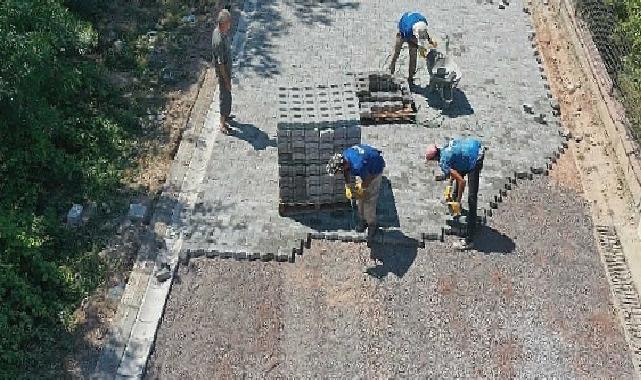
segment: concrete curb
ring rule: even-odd
[[[165,303],[170,291],[177,268],[183,240],[180,234],[181,223],[180,216],[185,208],[193,208],[200,186],[203,181],[209,160],[213,153],[213,146],[218,130],[218,101],[214,98],[215,80],[213,70],[209,69],[199,79],[196,99],[190,111],[186,126],[166,183],[155,210],[152,220],[153,231],[148,231],[143,241],[116,315],[114,326],[107,343],[103,350],[91,379],[141,379],[144,375],[148,359],[153,349],[156,333],[164,312]],[[240,35],[245,32],[244,10],[238,22],[239,26],[234,37],[234,50],[238,53]],[[171,269],[169,279],[159,282],[154,275],[167,263]]]

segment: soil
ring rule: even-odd
[[[147,379],[208,379],[214,374],[221,378],[389,378],[472,377],[513,378],[560,377],[632,378],[634,371],[627,345],[610,300],[610,294],[592,230],[588,207],[576,191],[557,185],[554,179],[541,178],[519,183],[518,189],[511,192],[488,226],[481,231],[475,251],[462,252],[451,249],[450,242],[429,244],[424,250],[390,246],[368,248],[363,244],[317,242],[292,264],[229,261],[218,259],[198,259],[179,269],[180,280],[174,284],[148,367]]]
[[[160,108],[152,109],[150,116],[160,120],[143,124],[143,135],[138,145],[136,154],[139,158],[127,175],[125,187],[136,192],[132,201],[144,202],[150,211],[165,182],[175,153],[180,143],[189,114],[198,94],[200,86],[213,86],[212,82],[202,80],[208,67],[207,59],[210,49],[210,39],[214,17],[219,6],[200,6],[195,13],[198,21],[191,29],[193,35],[181,45],[181,55],[175,56],[162,50],[158,57],[170,67],[176,68],[174,74],[177,80],[168,84],[157,84],[146,93],[138,95],[160,104]],[[65,360],[66,377],[84,379],[92,373],[113,322],[120,300],[138,251],[140,239],[145,230],[153,227],[138,223],[132,224],[120,218],[113,223],[119,224],[118,233],[111,237],[101,255],[108,263],[107,273],[104,284],[92,294],[86,297],[74,314],[73,349]],[[109,19],[110,29],[132,22],[128,14],[120,14],[116,11]],[[124,84],[135,79],[131,73],[114,72],[114,81]],[[174,32],[165,28],[168,33]]]

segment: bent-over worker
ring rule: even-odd
[[[327,171],[332,176],[339,172],[343,173],[345,181],[346,197],[350,200],[354,197],[357,201],[360,220],[356,230],[363,233],[367,227],[368,237],[372,237],[375,233],[377,229],[377,206],[379,193],[382,180],[382,174],[385,166],[385,162],[382,156],[382,152],[374,147],[364,144],[360,144],[351,147],[344,150],[342,154],[335,154],[327,165]]]
[[[431,38],[428,32],[428,26],[427,19],[421,14],[417,12],[407,12],[402,15],[398,25],[399,30],[396,36],[394,51],[390,65],[390,71],[392,76],[395,72],[396,63],[402,49],[403,44],[407,43],[409,47],[409,70],[408,81],[410,85],[413,83],[416,70],[417,50],[420,49],[426,51],[429,46],[436,47],[436,43]]]
[[[465,177],[467,175],[469,183],[468,198],[467,235],[460,248],[467,249],[472,247],[474,235],[476,230],[477,220],[477,206],[479,182],[480,174],[483,168],[484,156],[484,149],[480,141],[475,139],[452,139],[446,147],[439,147],[433,144],[428,146],[425,156],[426,160],[434,160],[439,162],[439,165],[444,175],[450,177],[450,184],[456,180],[456,187],[455,202],[457,202],[459,207],[466,184]]]

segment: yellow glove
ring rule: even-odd
[[[437,48],[438,44],[435,40],[431,41],[430,44],[431,48]]]
[[[452,200],[452,187],[451,185],[447,185],[444,192],[445,201],[447,202],[451,202]]]
[[[364,193],[364,191],[360,182],[357,182],[355,185],[355,194],[357,199],[361,199],[363,197]]]
[[[448,202],[447,204],[451,214],[454,216],[460,216],[461,212],[461,207],[459,202]]]
[[[348,200],[352,200],[353,194],[352,196],[352,191],[351,186],[347,185],[345,185],[345,195]]]
[[[420,47],[419,49],[419,53],[422,58],[426,58],[427,56],[427,49],[424,47]]]

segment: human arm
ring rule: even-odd
[[[462,195],[464,191],[466,182],[462,175],[456,170],[451,168],[450,173],[450,183],[452,183],[454,179],[457,183],[457,188],[456,201],[460,203],[462,198]]]

